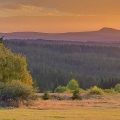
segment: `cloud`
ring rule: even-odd
[[[44,8],[35,6],[31,6],[29,5],[25,6],[21,5],[23,6],[19,6],[19,8],[15,8],[14,6],[15,9],[12,8],[11,10],[10,7],[5,9],[4,7],[4,9],[0,9],[0,17],[16,16],[69,16],[73,15],[66,12],[59,12],[58,10],[51,8]]]
[[[3,0],[5,1],[0,1],[1,6],[0,9],[19,9],[23,6],[33,6],[43,8],[50,9],[48,10],[54,9],[59,12],[62,12],[70,14],[77,14],[82,15],[80,14],[89,15],[119,15],[120,7],[119,8],[120,2],[120,0]]]
[[[120,6],[120,0],[0,0],[0,26],[0,30],[5,32],[14,31],[30,31],[51,32],[60,32],[88,30],[99,29],[105,26],[111,27],[118,28],[120,29],[120,22],[119,24],[120,18],[120,12],[119,14],[120,9],[119,4]]]

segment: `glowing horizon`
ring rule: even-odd
[[[12,32],[31,31],[49,33],[57,33],[72,32],[91,31],[98,30],[104,27],[114,28],[116,29],[120,29],[120,15],[119,13],[120,9],[119,4],[120,6],[120,0],[89,0],[91,1],[85,0],[33,0],[26,1],[24,0],[3,0],[5,1],[0,1],[0,32],[5,32],[3,33]]]

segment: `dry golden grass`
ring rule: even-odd
[[[73,108],[78,106],[87,107],[99,107],[114,108],[120,108],[120,95],[118,94],[105,94],[101,96],[102,95],[95,95],[83,94],[82,97],[84,99],[80,100],[42,100],[40,99],[31,103],[31,107],[30,105],[29,108],[34,109],[44,110],[51,109],[68,109]],[[73,95],[69,94],[55,94],[53,95],[62,96],[67,96],[71,97]]]
[[[39,99],[39,100],[30,102],[31,105],[26,107],[24,109],[22,105],[21,108],[17,109],[0,109],[0,120],[120,120],[120,95],[118,94],[106,94],[102,96],[96,95],[94,95],[82,94],[83,98],[83,100],[43,100]],[[56,94],[61,96],[64,95],[68,95],[66,94]],[[71,94],[67,94],[70,96],[71,96]]]

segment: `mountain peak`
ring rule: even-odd
[[[74,41],[120,41],[120,30],[119,30],[112,28],[105,27],[97,31],[85,32],[76,32],[68,33],[60,34],[62,33],[55,34],[51,33],[51,34],[40,33],[32,32],[24,32],[8,33],[0,33],[0,36],[5,36],[5,39],[39,39],[54,40],[59,40]]]
[[[119,31],[116,29],[107,27],[104,27],[98,31],[108,32]]]

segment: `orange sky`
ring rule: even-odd
[[[47,32],[51,33],[56,32],[67,32],[84,31],[88,31],[101,29],[103,27],[109,27],[113,28],[120,29],[120,0],[2,0],[4,1],[0,1],[0,32],[7,32],[24,31],[28,31]]]

